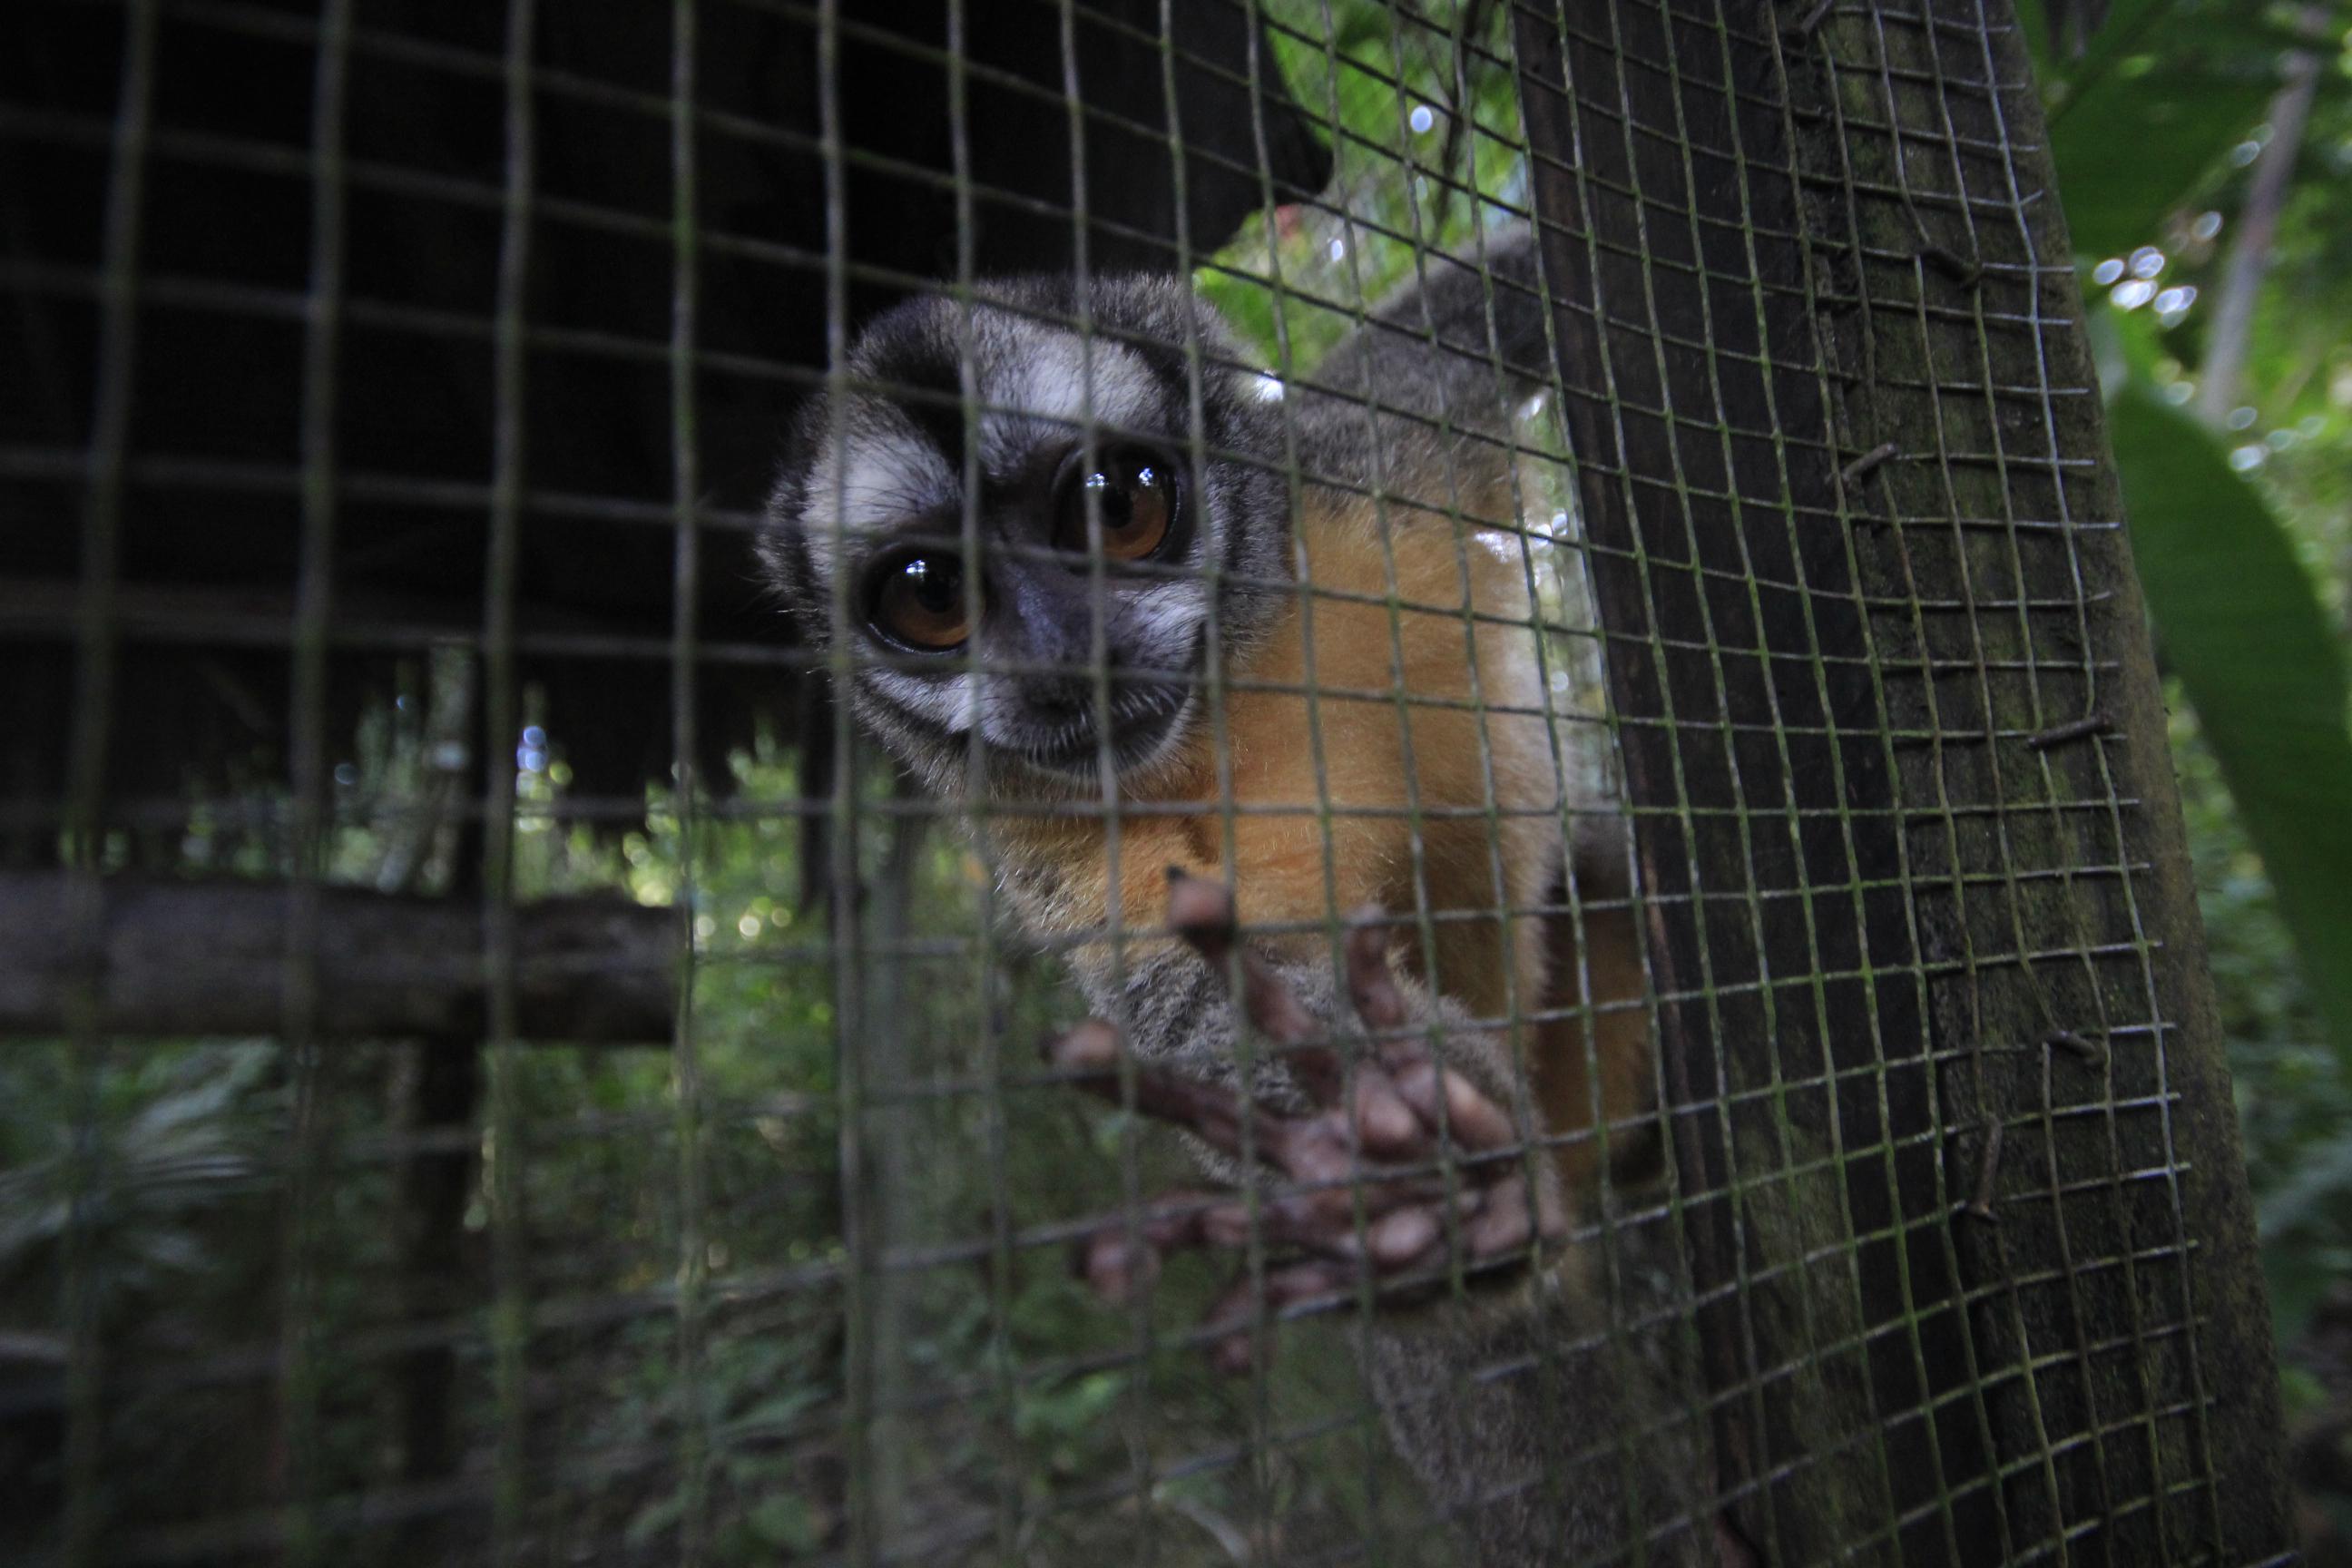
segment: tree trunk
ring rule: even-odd
[[[1893,1555],[1916,1563],[2261,1561],[2286,1545],[2267,1314],[2157,687],[2040,109],[2007,5],[1612,4],[1517,14],[1516,38],[1571,442],[1646,899],[1675,1165],[1727,1527],[1779,1563]]]

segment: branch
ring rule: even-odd
[[[2317,58],[2308,51],[2295,50],[2284,64],[2285,83],[2273,98],[2269,112],[2270,136],[2256,161],[2252,182],[2233,238],[2205,359],[2198,379],[2195,413],[2209,427],[2221,428],[2236,405],[2253,318],[2317,78]]]
[[[281,1031],[290,953],[316,955],[316,1037],[327,1039],[421,1037],[478,1038],[486,1033],[490,993],[479,906],[335,888],[317,890],[314,918],[299,942],[289,929],[291,892],[284,884],[109,879],[102,882],[102,920],[94,941],[69,918],[70,878],[63,872],[0,873],[0,1037],[70,1034],[79,992],[95,976],[98,1030],[129,1037],[274,1036]],[[614,898],[553,898],[520,906],[514,911],[517,1034],[529,1040],[614,1045],[666,1045],[672,1036],[679,950],[677,913]]]

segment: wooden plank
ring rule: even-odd
[[[0,1037],[67,1035],[76,993],[94,978],[100,1032],[123,1037],[272,1036],[279,1032],[290,952],[315,953],[318,999],[316,1038],[478,1038],[485,1030],[489,990],[479,905],[334,888],[318,892],[316,926],[296,948],[287,886],[265,882],[183,882],[119,877],[103,881],[102,935],[91,941],[66,915],[69,888],[65,872],[0,873]],[[676,912],[611,897],[542,899],[517,909],[515,980],[519,1037],[537,1042],[666,1046],[672,1037],[679,963]]]

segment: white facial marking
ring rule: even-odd
[[[1151,424],[1159,387],[1141,358],[1122,344],[1097,340],[1092,346],[1090,368],[1085,346],[1071,333],[1056,332],[1024,336],[1002,375],[992,376],[982,385],[982,400],[997,406],[981,419],[982,460],[996,471],[1019,462],[1035,438],[1034,423],[1045,421],[1076,434],[1090,418],[1098,426],[1133,429]],[[1089,368],[1091,372],[1091,406],[1087,398]]]
[[[1157,652],[1174,654],[1181,652],[1184,642],[1201,623],[1205,612],[1206,590],[1199,581],[1173,581],[1159,584],[1132,600],[1130,612],[1143,645]]]
[[[812,468],[803,522],[810,553],[820,570],[830,573],[837,540],[886,527],[957,496],[958,478],[939,450],[911,428],[855,431],[846,439],[845,451],[838,446],[822,454]]]
[[[872,688],[908,713],[919,716],[945,734],[957,735],[970,731],[977,721],[979,707],[979,679],[968,672],[948,677],[919,674],[877,665],[867,667],[864,677]]]
[[[1055,463],[1093,426],[1103,445],[1153,433],[1178,451],[1184,448],[1183,405],[1140,353],[1112,340],[1085,342],[1072,331],[985,307],[964,317],[970,330],[930,323],[930,355],[962,354],[961,381],[979,399],[973,457],[988,481],[978,522],[985,537],[1031,538],[1052,522],[1016,509],[1050,504],[1040,467]],[[860,714],[884,744],[942,788],[961,787],[962,760],[974,739],[1018,757],[1068,744],[1071,721],[1040,697],[1024,670],[1038,661],[1020,624],[998,609],[969,645],[984,668],[963,670],[961,654],[927,662],[887,653],[871,637],[852,641]],[[868,363],[860,374],[877,386],[842,408],[829,442],[820,446],[802,494],[802,536],[821,580],[849,571],[879,530],[895,532],[911,518],[961,519],[966,470],[933,441],[933,421],[910,418],[888,384],[916,372],[886,356]],[[1140,573],[1099,579],[1093,605],[1125,661],[1179,681],[1190,674],[1213,591],[1203,578],[1158,580]],[[1216,475],[1212,470],[1187,500],[1198,532],[1187,559],[1220,560]],[[1129,756],[1122,766],[1150,767],[1188,731],[1198,698],[1188,695],[1150,757]],[[1279,398],[1291,390],[1271,377],[1240,389]],[[1131,691],[1121,698],[1130,717],[1145,710]]]

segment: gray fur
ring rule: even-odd
[[[1699,1563],[1712,1557],[1702,1404],[1667,1396],[1681,1382],[1671,1310],[1681,1299],[1668,1237],[1633,1231],[1618,1237],[1621,1286],[1612,1315],[1592,1287],[1521,1295],[1509,1311],[1458,1308],[1413,1319],[1384,1318],[1360,1337],[1365,1373],[1394,1443],[1473,1551],[1466,1561],[1496,1568],[1571,1563]],[[1610,1332],[1612,1316],[1622,1322],[1651,1325]]]

